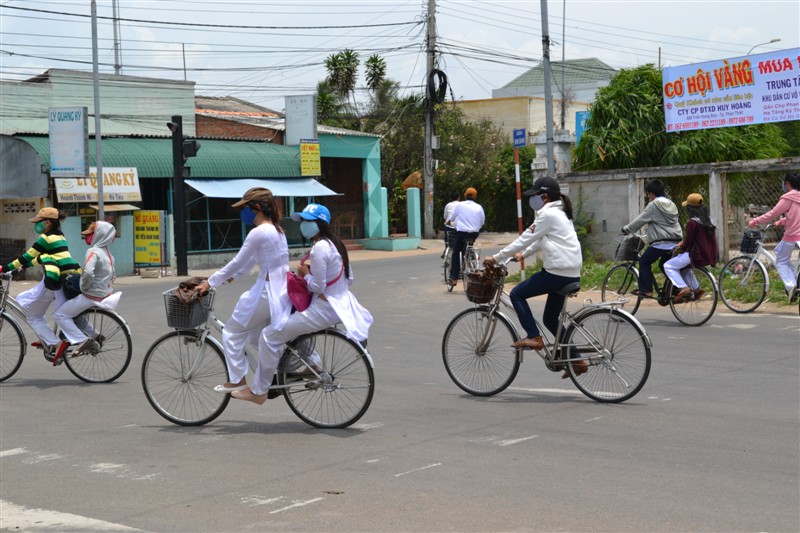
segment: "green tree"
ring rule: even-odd
[[[360,64],[359,54],[351,49],[346,49],[338,53],[332,54],[326,58],[324,62],[327,72],[326,82],[339,97],[350,106],[350,110],[354,117],[358,115],[357,105],[354,93],[358,77],[358,68]]]
[[[374,54],[368,58],[365,64],[366,71],[365,75],[367,83],[367,88],[374,92],[380,90],[386,81],[387,67],[385,59],[376,54]]]
[[[663,107],[661,72],[651,64],[629,69],[622,69],[611,81],[609,85],[599,90],[595,101],[590,108],[590,116],[580,142],[575,150],[573,169],[577,171],[657,166],[780,157],[788,148],[777,126],[768,124],[666,133]]]

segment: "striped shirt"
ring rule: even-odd
[[[61,277],[68,274],[81,273],[80,265],[74,261],[69,252],[67,242],[64,236],[58,232],[48,234],[41,234],[35,243],[24,254],[7,265],[6,269],[10,271],[39,264],[43,267],[45,276],[44,281],[46,289],[56,290],[61,288]]]

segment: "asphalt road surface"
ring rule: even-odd
[[[648,382],[638,395],[622,405],[597,404],[529,354],[510,389],[485,399],[466,395],[449,380],[441,361],[441,335],[452,316],[469,305],[460,288],[445,292],[437,249],[431,252],[354,254],[355,292],[376,318],[368,344],[376,365],[376,395],[367,413],[353,428],[318,431],[296,418],[280,398],[262,406],[236,401],[213,423],[199,428],[178,427],[164,420],[147,404],[138,376],[146,348],[166,330],[161,292],[176,284],[175,278],[119,281],[123,295],[119,309],[133,330],[134,360],[116,384],[87,385],[74,378],[64,366],[49,367],[38,351],[31,348],[18,374],[0,385],[0,531],[19,531],[679,531],[800,531],[800,318],[793,312],[734,315],[721,306],[708,324],[699,328],[682,327],[665,307],[645,307],[637,313],[653,342],[653,367]],[[218,291],[217,312],[227,317],[247,278]],[[587,291],[569,305],[580,306],[582,298],[599,296]],[[534,299],[534,312],[539,317],[543,300]]]

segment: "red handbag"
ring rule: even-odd
[[[312,295],[309,291],[306,280],[290,270],[287,274],[287,291],[290,299],[294,307],[297,311],[301,312],[307,309],[311,303]],[[344,265],[342,265],[342,269],[337,277],[326,284],[326,287],[335,283],[341,276],[344,269]],[[302,264],[308,256],[306,256],[301,261]]]

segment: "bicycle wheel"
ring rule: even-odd
[[[477,254],[472,246],[469,246],[465,251],[463,258],[462,256],[461,273],[461,277],[464,290],[466,293],[467,287],[468,274],[480,270],[479,260]]]
[[[444,334],[442,344],[442,353],[445,369],[454,383],[467,393],[478,396],[489,396],[502,392],[512,383],[517,374],[521,362],[516,351],[510,345],[520,339],[511,321],[501,314],[495,312],[490,319],[487,306],[465,310],[455,316],[448,326]]]
[[[362,417],[369,407],[374,393],[375,383],[371,361],[359,344],[347,338],[343,332],[335,329],[328,329],[300,337],[291,343],[294,350],[286,350],[278,370],[278,383],[282,385],[295,383],[290,388],[284,389],[284,396],[290,409],[302,420],[313,427],[322,428],[344,428],[350,426]],[[322,371],[318,377],[313,374],[300,379],[292,377],[290,373],[306,365],[306,360],[312,353],[318,355],[322,362]]]
[[[128,367],[132,357],[132,346],[130,334],[127,327],[121,318],[113,312],[98,308],[91,308],[78,315],[75,322],[87,335],[92,336],[99,347],[99,351],[95,353],[84,353],[79,355],[67,354],[64,360],[69,370],[79,379],[88,383],[107,383],[112,382],[120,377]]]
[[[0,314],[0,382],[5,381],[16,373],[20,367],[24,358],[26,350],[25,338],[21,328],[9,315],[4,312]]]
[[[717,306],[717,290],[715,280],[705,268],[695,267],[689,267],[681,271],[681,275],[693,289],[695,296],[691,299],[676,303],[674,297],[670,297],[669,304],[673,314],[681,323],[691,326],[698,326],[703,324],[711,318]],[[671,291],[671,283],[670,286],[664,290]],[[697,283],[693,283],[693,278]]]
[[[445,256],[443,268],[444,270],[444,279],[448,292],[452,292],[453,288],[449,283],[450,273],[452,258],[452,248],[448,247]]]
[[[564,344],[573,346],[588,365],[588,371],[577,376],[572,365],[565,365],[573,382],[582,393],[596,401],[606,403],[615,403],[622,402],[634,396],[644,385],[649,375],[651,364],[651,350],[650,343],[643,328],[633,316],[623,310],[594,308],[576,316],[574,322],[567,328],[564,338]]]
[[[768,274],[763,264],[753,257],[745,256],[739,256],[726,263],[720,273],[719,282],[719,290],[722,301],[730,310],[739,313],[747,313],[756,310],[766,298],[768,287]]]
[[[167,334],[158,339],[149,349],[144,358],[141,374],[142,385],[146,397],[151,406],[164,418],[176,424],[186,426],[203,425],[216,419],[225,409],[230,399],[230,395],[213,391],[213,387],[228,380],[227,367],[221,348],[206,337],[201,347],[197,332],[188,330],[179,330]]]
[[[638,272],[633,263],[629,263],[621,263],[611,268],[603,282],[601,290],[601,301],[605,302],[629,299],[622,307],[633,315],[639,308],[641,301],[636,295],[632,295],[630,292],[638,287]]]

